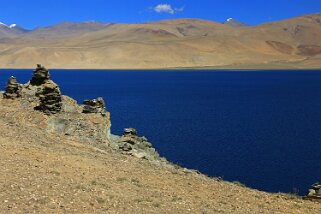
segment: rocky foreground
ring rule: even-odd
[[[135,129],[125,129],[124,136],[115,136],[109,133],[111,123],[103,99],[86,100],[83,105],[79,105],[71,98],[61,95],[59,88],[50,78],[48,70],[39,65],[34,72],[30,82],[20,85],[14,77],[10,78],[5,92],[0,94],[0,171],[0,213],[270,213],[314,213],[319,214],[321,210],[321,203],[304,200],[296,196],[284,194],[271,194],[247,188],[241,185],[207,177],[195,171],[172,165],[159,155],[145,137],[138,137]]]

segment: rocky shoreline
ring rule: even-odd
[[[321,203],[316,203],[321,186],[317,184],[313,185],[309,191],[309,195],[314,197],[312,201],[304,200],[300,197],[286,194],[274,194],[251,189],[236,183],[227,182],[217,178],[210,178],[193,170],[188,170],[172,164],[161,157],[146,138],[138,136],[138,131],[133,128],[125,128],[122,136],[117,136],[110,133],[111,122],[110,115],[102,98],[88,99],[81,105],[71,98],[61,94],[59,86],[52,81],[48,70],[39,64],[34,72],[29,82],[21,85],[14,77],[10,78],[4,91],[0,93],[0,169],[1,173],[0,180],[0,213],[238,213],[295,213],[300,214],[304,213],[319,214]]]
[[[83,105],[78,105],[76,101],[69,97],[61,94],[59,87],[55,82],[51,80],[49,71],[43,66],[38,64],[32,75],[31,80],[24,84],[19,84],[14,76],[10,77],[7,83],[3,96],[4,99],[18,101],[26,108],[41,112],[46,116],[46,129],[48,133],[56,133],[64,135],[73,136],[92,144],[98,144],[103,143],[124,154],[133,156],[141,159],[145,159],[159,163],[168,163],[165,158],[161,158],[157,152],[148,141],[146,137],[138,137],[135,128],[125,128],[123,136],[112,135],[110,129],[111,125],[110,114],[106,109],[105,102],[101,97],[89,100],[84,100]]]
[[[113,135],[110,130],[111,126],[110,114],[106,109],[104,98],[89,99],[85,100],[82,105],[78,105],[76,101],[69,97],[61,94],[59,87],[55,82],[51,80],[49,71],[43,66],[38,64],[32,75],[31,80],[24,84],[18,83],[15,77],[11,76],[8,81],[4,92],[0,91],[0,95],[8,102],[17,102],[25,109],[40,113],[36,115],[42,118],[33,118],[33,124],[39,126],[47,131],[48,134],[53,133],[61,135],[75,137],[81,141],[97,146],[104,145],[122,154],[132,156],[139,159],[147,160],[151,163],[174,168],[175,166],[159,155],[147,138],[138,136],[135,128],[125,128],[122,136]],[[321,185],[317,183],[311,186],[304,199],[316,201],[321,201]],[[200,174],[195,170],[190,170],[183,168],[183,173],[189,173]]]

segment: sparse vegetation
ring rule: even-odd
[[[134,185],[138,187],[142,187],[143,186],[138,179],[134,178],[132,178],[131,181]]]
[[[127,181],[127,178],[123,177],[117,177],[116,181],[117,179],[117,182],[122,182]]]
[[[41,197],[43,198],[36,199],[36,202],[42,205],[44,205],[48,203],[49,203],[50,199],[47,197]]]
[[[173,165],[175,169],[182,169],[183,168],[180,163],[172,163],[172,165]]]
[[[152,206],[157,208],[161,206],[160,205],[159,203],[153,203]]]
[[[241,187],[246,187],[246,185],[238,181],[233,181],[233,185],[234,184]]]
[[[48,173],[55,175],[55,176],[59,176],[61,174],[59,172],[55,171],[51,171]]]
[[[102,204],[104,204],[106,201],[107,200],[101,197],[97,197],[96,199],[97,203]]]
[[[96,180],[92,180],[94,181],[91,181],[91,185],[97,185],[98,184]]]

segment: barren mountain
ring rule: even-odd
[[[243,27],[248,26],[247,24],[240,22],[232,18],[228,18],[224,23],[224,24],[236,27]]]
[[[222,68],[320,68],[321,40],[321,14],[314,14],[253,26],[236,27],[229,24],[222,24],[210,21],[195,19],[184,19],[168,20],[138,24],[104,24],[84,29],[76,24],[63,24],[33,31],[14,38],[0,40],[0,62],[3,67],[12,68],[29,68],[38,62],[46,64],[54,68],[122,68],[126,69],[155,68],[211,67]]]
[[[0,22],[0,39],[3,38],[9,38],[22,36],[24,34],[28,32],[28,30],[24,29],[21,27],[14,24],[8,26],[5,24]]]
[[[63,37],[85,33],[97,31],[105,28],[109,26],[111,24],[107,23],[102,23],[91,21],[87,21],[89,22],[82,22],[78,23],[72,22],[64,22],[51,26],[42,28],[38,28],[30,32],[27,36],[33,38],[38,38],[38,37],[42,38]]]

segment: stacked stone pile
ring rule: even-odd
[[[83,106],[79,106],[76,101],[69,97],[62,95],[57,84],[50,79],[50,72],[43,66],[38,64],[32,74],[32,78],[25,84],[19,84],[14,77],[10,78],[4,92],[0,92],[0,95],[6,98],[14,98],[19,97],[19,99],[14,100],[13,104],[28,110],[32,118],[29,122],[36,127],[38,126],[50,133],[54,133],[76,137],[82,141],[91,144],[102,143],[109,143],[110,131],[110,114],[105,109],[105,105],[103,99],[101,98],[85,101],[85,112],[98,113],[96,114],[83,114]],[[41,112],[44,114],[36,113],[32,110],[36,110]],[[50,116],[45,118],[43,114]],[[2,100],[0,96],[0,101]]]
[[[90,113],[99,113],[103,115],[105,115],[106,114],[105,103],[102,97],[99,97],[99,98],[91,100],[84,100],[83,105],[84,103],[83,109],[83,113],[89,114]]]
[[[4,98],[9,99],[14,99],[21,96],[21,86],[17,81],[15,77],[11,76],[8,81],[6,86],[5,93],[3,95]]]
[[[34,86],[39,86],[43,84],[49,80],[50,79],[50,75],[48,70],[43,66],[41,64],[37,64],[37,68],[33,71],[33,75],[31,81],[30,79],[30,84]]]
[[[312,185],[311,186],[307,193],[305,198],[308,199],[317,200],[321,201],[321,184],[317,183],[316,183]]]
[[[119,139],[117,143],[118,149],[122,151],[127,154],[129,154],[136,157],[145,159],[154,160],[159,158],[159,154],[156,151],[152,146],[152,145],[145,137],[141,137],[137,136],[137,134],[136,129],[132,128],[125,128],[123,134]]]
[[[122,135],[127,136],[136,136],[137,134],[137,133],[136,129],[132,128],[125,128],[124,130],[124,134]]]
[[[37,94],[38,97],[39,95],[40,102],[39,107],[38,105],[35,109],[43,112],[48,115],[53,114],[59,113],[61,111],[62,107],[62,98],[61,93],[58,86],[53,82],[52,81],[48,81],[42,85],[43,88]]]
[[[37,90],[35,94],[38,97],[40,102],[38,106],[35,107],[35,109],[43,112],[48,115],[52,114],[56,114],[60,112],[62,108],[62,96],[59,88],[54,82],[50,80],[50,74],[48,70],[43,66],[39,64],[37,64],[37,68],[33,71],[32,79],[30,81],[30,85],[36,89]]]

